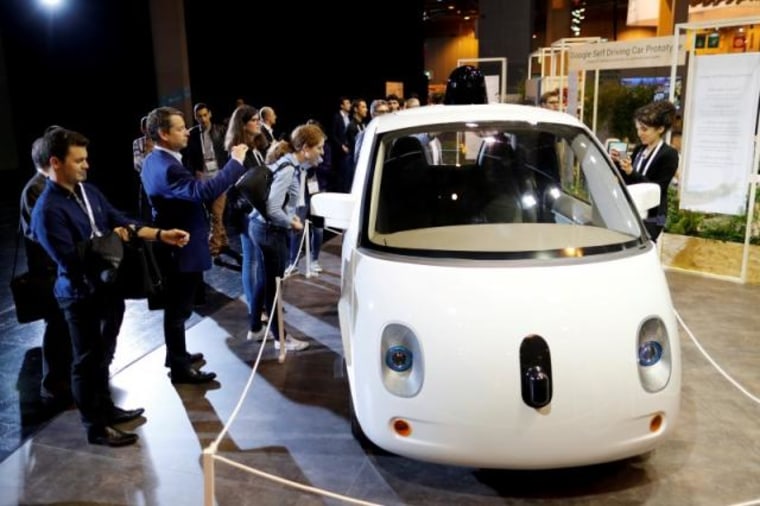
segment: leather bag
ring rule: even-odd
[[[27,323],[43,319],[48,316],[57,304],[53,294],[53,289],[55,277],[43,272],[39,273],[25,272],[22,274],[13,276],[10,286],[15,306],[16,315],[18,323]]]
[[[155,298],[160,296],[164,289],[164,279],[155,256],[152,243],[133,236],[130,241],[124,244],[124,256],[118,270],[117,282],[119,291],[125,299],[136,299]]]

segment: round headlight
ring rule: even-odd
[[[638,355],[639,364],[642,366],[651,366],[659,362],[663,354],[663,347],[658,341],[648,341],[641,344],[639,348]]]
[[[387,367],[396,372],[404,372],[410,369],[413,364],[413,352],[405,346],[399,345],[390,347],[386,352],[385,363]]]

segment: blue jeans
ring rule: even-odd
[[[256,219],[250,219],[249,233],[255,240],[261,251],[264,265],[264,301],[268,314],[272,315],[275,302],[276,288],[276,277],[282,277],[286,267],[288,256],[288,229],[274,226]],[[278,321],[276,315],[271,320],[271,332],[278,337]]]
[[[250,218],[247,214],[244,218],[245,232],[241,234],[242,259],[242,273],[241,271],[243,289],[247,304],[249,319],[249,330],[256,331],[260,330],[261,326],[261,314],[263,307],[263,294],[265,278],[263,257],[261,251],[254,238],[253,231],[250,226]]]
[[[288,261],[288,265],[292,265],[297,262],[298,258],[299,249],[303,234],[303,231],[297,231],[292,229],[288,231],[289,254]],[[307,211],[307,207],[303,206],[296,207],[296,215],[300,218],[302,223],[304,222]]]
[[[323,235],[324,229],[321,227],[316,227],[313,222],[310,225],[311,258],[312,262],[317,262],[319,257],[320,252],[323,241]]]

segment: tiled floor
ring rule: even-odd
[[[760,504],[760,403],[728,382],[697,348],[693,336],[726,372],[752,395],[760,396],[760,286],[744,286],[682,273],[668,273],[675,305],[688,330],[681,330],[684,371],[682,410],[674,437],[648,456],[605,465],[550,471],[491,471],[422,463],[391,455],[366,453],[350,435],[335,304],[338,291],[338,244],[334,241],[324,251],[321,261],[327,272],[316,278],[292,277],[286,291],[288,326],[294,335],[311,339],[313,348],[278,362],[271,345],[265,349],[259,369],[241,403],[237,417],[218,446],[218,454],[236,463],[310,486],[380,504],[522,504],[711,505]],[[38,344],[38,325],[18,326],[10,309],[2,312],[2,358],[0,362],[4,460],[0,464],[0,505],[35,504],[88,505],[201,505],[204,500],[203,450],[214,441],[235,410],[249,379],[260,345],[243,340],[246,327],[237,274],[215,267],[206,278],[210,288],[209,305],[192,319],[189,335],[190,350],[205,352],[208,369],[219,373],[218,382],[209,386],[172,386],[165,374],[159,313],[147,311],[142,301],[131,301],[119,343],[112,384],[117,402],[126,407],[145,406],[146,418],[132,427],[141,437],[134,447],[115,449],[86,445],[76,411],[67,411],[41,425],[19,415],[32,413],[37,363],[33,347]],[[213,497],[217,505],[341,504],[340,500],[298,490],[219,461],[215,465]]]

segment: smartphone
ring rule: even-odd
[[[608,150],[611,154],[612,150],[618,151],[622,159],[627,157],[628,144],[622,141],[613,141],[609,143]]]

